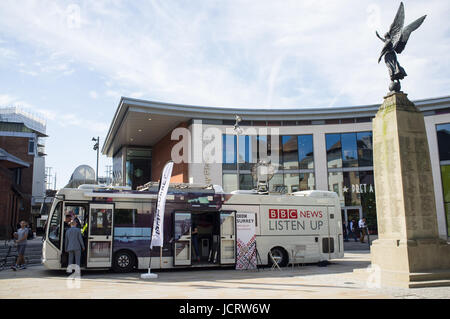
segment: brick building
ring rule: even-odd
[[[29,113],[23,111],[16,107],[0,109],[0,147],[6,155],[4,157],[13,161],[7,160],[3,161],[2,172],[2,190],[12,192],[10,197],[3,195],[2,199],[5,200],[0,209],[0,229],[9,229],[15,225],[10,224],[15,221],[23,219],[33,223],[34,231],[41,204],[45,197],[45,158],[43,138],[48,136],[45,133],[46,125],[44,121]],[[2,236],[8,235],[8,231],[3,231]],[[18,166],[14,167],[18,162],[22,163]]]
[[[26,209],[27,201],[23,191],[21,175],[23,169],[29,168],[30,165],[24,161],[12,155],[0,148],[0,238],[11,238],[15,226],[20,220],[24,218],[24,214]]]

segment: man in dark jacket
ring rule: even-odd
[[[356,229],[356,221],[357,220],[353,219],[349,221],[348,226],[348,238],[349,238],[353,237],[355,242],[357,242]]]
[[[73,220],[70,224],[71,227],[66,231],[65,238],[65,249],[69,254],[68,265],[74,264],[74,260],[78,266],[80,266],[81,256],[81,251],[86,249],[85,248],[80,228],[77,227],[77,223]]]

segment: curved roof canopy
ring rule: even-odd
[[[211,120],[229,120],[234,121],[236,113],[241,115],[245,121],[282,121],[335,119],[373,117],[381,104],[358,106],[307,108],[269,108],[265,107],[253,108],[211,107],[186,105],[149,101],[125,97],[121,97],[120,101],[110,126],[102,148],[102,154],[112,157],[123,145],[152,146],[179,124],[194,119]],[[423,112],[431,111],[450,107],[450,96],[427,99],[414,101],[415,105]]]

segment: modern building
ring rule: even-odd
[[[113,182],[118,185],[130,185],[133,189],[149,181],[158,181],[164,164],[172,158],[175,162],[171,182],[221,184],[225,191],[254,188],[256,183],[254,169],[256,162],[269,160],[275,169],[273,176],[269,182],[269,191],[282,193],[310,189],[335,191],[340,197],[343,219],[367,217],[370,228],[376,232],[376,213],[372,153],[372,120],[380,105],[289,109],[204,107],[155,102],[122,97],[117,108],[102,149],[102,153],[113,159]],[[413,101],[424,114],[431,159],[440,236],[446,239],[450,232],[450,96]],[[234,129],[236,114],[242,118],[238,129]]]
[[[47,137],[46,132],[46,124],[44,120],[36,116],[17,107],[0,108],[0,146],[3,150],[26,164],[12,169],[16,170],[15,188],[20,192],[20,201],[19,214],[15,214],[13,206],[8,209],[0,211],[0,215],[8,215],[7,221],[12,215],[15,223],[19,220],[22,219],[32,222],[34,230],[42,202],[44,201],[46,188],[45,177],[45,149],[44,138]],[[7,225],[2,225],[8,228],[9,233],[16,224],[12,223]]]

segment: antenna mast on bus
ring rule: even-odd
[[[251,171],[253,178],[257,180],[257,190],[258,194],[268,194],[269,192],[268,184],[269,180],[271,180],[275,172],[275,166],[268,161],[264,160],[260,160],[257,164],[253,166]]]

